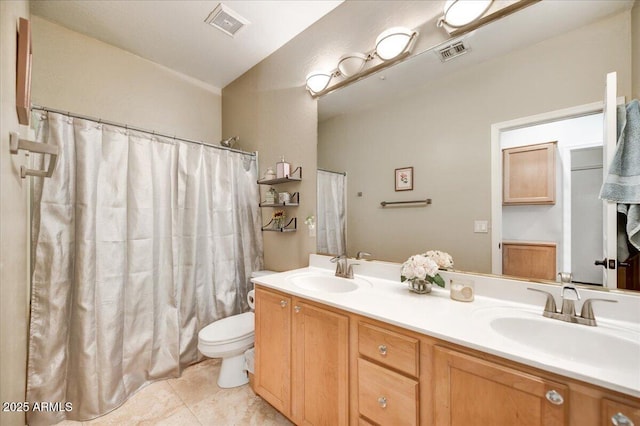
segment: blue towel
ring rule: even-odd
[[[639,100],[633,100],[625,106],[618,106],[618,138],[616,151],[607,176],[601,190],[600,199],[618,202],[618,211],[627,216],[626,233],[629,241],[635,248],[640,249],[640,104]]]

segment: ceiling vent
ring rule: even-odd
[[[242,28],[250,23],[250,22],[224,4],[220,3],[216,7],[205,20],[205,22],[232,37],[236,35]]]
[[[462,41],[458,41],[439,50],[438,51],[441,60],[444,62],[448,61],[454,58],[464,54],[468,52],[469,50],[463,43]]]

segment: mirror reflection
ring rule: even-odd
[[[318,252],[334,254],[346,251],[350,256],[361,250],[372,252],[375,259],[402,262],[412,255],[436,248],[453,254],[455,269],[481,273],[496,273],[492,241],[492,191],[503,191],[492,187],[492,125],[602,101],[606,74],[614,70],[618,73],[617,93],[628,102],[633,95],[631,29],[640,25],[633,1],[541,2],[453,40],[464,42],[466,53],[445,62],[439,55],[440,45],[393,67],[319,99],[318,167],[343,177],[342,189],[332,186],[318,187]],[[596,214],[567,216],[567,212],[597,211],[600,201],[592,196],[601,179],[602,117],[593,113],[581,118],[577,128],[589,127],[592,134],[561,148],[556,143],[556,204],[528,206],[512,216],[515,205],[505,205],[500,228],[502,239],[555,244],[555,252],[545,276],[533,278],[554,280],[558,271],[574,272],[574,281],[601,285],[602,268],[593,265],[599,244],[582,253],[586,241],[602,241],[602,226],[592,225],[602,219]],[[412,190],[396,192],[395,169],[413,167]],[[513,131],[511,147],[558,141],[552,136],[528,137]],[[327,235],[321,231],[323,221],[330,220],[334,229],[343,229],[339,218],[344,217],[344,247],[340,245],[341,235]],[[560,218],[545,235],[535,230],[545,214],[554,214]],[[432,203],[401,204],[382,207],[380,202],[410,201],[432,199]],[[566,199],[570,193],[591,195]],[[339,205],[336,199],[345,200],[344,208],[335,210]],[[525,231],[517,235],[509,232],[518,229]],[[561,190],[567,184],[574,190]]]

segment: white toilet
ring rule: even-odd
[[[244,353],[254,345],[254,312],[247,312],[235,315],[216,321],[201,329],[198,335],[198,349],[204,355],[211,358],[222,358],[222,362],[217,383],[220,388],[232,388],[248,383],[248,377],[244,368],[245,361]],[[250,278],[273,274],[274,271],[253,271]]]

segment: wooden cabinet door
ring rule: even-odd
[[[504,149],[503,154],[503,205],[534,204],[555,204],[556,174],[555,156],[556,142],[540,144]]]
[[[610,400],[606,398],[602,400],[602,425],[630,426],[635,425],[640,425],[640,401],[637,405],[633,406]]]
[[[255,314],[255,389],[257,393],[273,406],[287,416],[290,416],[291,390],[291,298],[256,287],[255,297],[256,301]]]
[[[294,299],[293,316],[293,398],[292,402],[293,419],[297,425],[348,425],[349,394],[348,389],[349,380],[348,357],[348,317]]]
[[[434,350],[434,393],[436,425],[470,426],[501,425],[553,426],[568,424],[568,412],[569,392],[567,386],[544,379],[475,357],[437,346]]]

